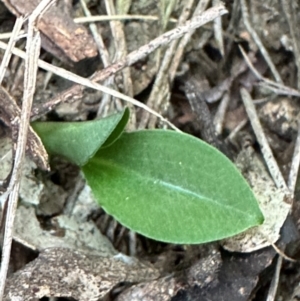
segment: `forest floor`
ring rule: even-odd
[[[168,128],[168,123],[147,111],[147,107],[162,115],[180,130],[203,140],[217,148],[234,162],[243,149],[251,149],[246,160],[252,164],[240,168],[255,192],[267,195],[268,208],[275,221],[269,237],[280,235],[280,240],[266,239],[263,244],[256,236],[244,236],[239,240],[193,245],[177,245],[158,242],[135,233],[124,227],[97,205],[93,195],[78,167],[59,157],[48,158],[33,131],[29,129],[26,157],[23,163],[18,205],[14,219],[14,232],[6,286],[3,300],[78,300],[216,301],[277,300],[295,301],[300,299],[299,231],[300,223],[299,189],[297,182],[299,144],[300,90],[300,40],[299,31],[300,9],[297,2],[284,0],[248,1],[243,0],[225,1],[176,1],[106,0],[72,1],[59,1],[41,15],[36,24],[41,34],[41,63],[37,71],[30,121],[83,121],[97,119],[120,111],[125,107],[130,108],[130,118],[126,131],[159,128]],[[4,204],[8,197],[6,193],[14,174],[9,173],[16,160],[11,150],[18,151],[17,137],[19,128],[13,121],[23,115],[22,100],[28,87],[23,83],[33,76],[20,53],[9,51],[12,55],[1,75],[0,110],[0,137],[2,228],[2,246],[5,223],[9,216]],[[0,38],[1,58],[3,62],[6,43],[11,36],[17,17],[30,15],[40,1],[36,0],[25,1],[3,0],[0,4]],[[72,77],[66,72],[96,81],[131,98],[103,93],[76,77]],[[261,174],[262,181],[256,185],[245,173],[249,170],[259,170],[255,163],[264,168]],[[16,48],[25,51],[26,40],[22,31],[16,32],[24,37],[16,40]],[[200,14],[204,14],[203,24],[195,26],[187,21]],[[289,190],[289,197],[293,202],[281,197],[281,184]],[[177,28],[178,37],[171,41],[167,32]],[[270,158],[269,148],[275,159],[262,164],[264,158]],[[220,16],[223,4],[228,12]],[[22,30],[30,28],[26,19]],[[279,167],[273,183],[275,165]],[[83,85],[74,86],[76,79]]]

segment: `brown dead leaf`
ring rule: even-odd
[[[246,148],[241,151],[236,161],[236,165],[241,171],[251,187],[260,207],[265,219],[262,225],[250,229],[233,237],[227,239],[222,242],[223,247],[228,250],[236,252],[252,252],[263,248],[269,246],[280,238],[280,230],[286,219],[291,207],[291,202],[289,202],[288,197],[284,188],[277,188],[267,171],[263,163],[255,152],[251,147]]]
[[[88,33],[84,26],[76,24],[73,20],[70,15],[66,13],[66,10],[56,6],[51,6],[43,16],[39,20],[37,28],[41,31],[42,36],[42,47],[60,59],[70,60],[74,62],[77,62],[86,58],[96,57],[97,53],[97,49],[93,39]],[[3,1],[9,10],[16,16],[25,15],[30,15],[31,13],[40,1],[36,0],[21,1],[15,0],[5,0]]]
[[[18,128],[14,128],[13,121],[20,117],[21,113],[20,109],[13,98],[9,94],[4,88],[0,86],[0,120],[8,127],[12,130],[13,135],[13,143],[17,137],[14,137],[14,133],[18,133]],[[49,170],[48,159],[48,155],[39,137],[33,130],[31,127],[28,128],[28,134],[26,152],[30,157],[34,161],[38,167],[44,170]]]

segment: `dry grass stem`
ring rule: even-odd
[[[194,34],[195,30],[191,30],[181,38],[178,42],[176,40],[176,45],[175,45],[177,48],[175,52],[172,56],[172,61],[170,61],[170,63],[168,73],[168,77],[166,77],[166,80],[168,80],[167,84],[169,83],[173,83],[178,67],[182,59],[183,53],[184,55],[184,50],[187,44],[190,40],[192,35]],[[210,1],[206,0],[200,0],[193,14],[193,17],[195,17],[204,13]],[[192,3],[186,3],[187,7],[183,9],[182,19],[187,18],[187,14],[190,10],[192,6]],[[152,117],[150,123],[150,127],[154,128],[156,120]],[[166,102],[165,106],[167,106],[169,101],[169,97],[168,95]],[[156,109],[159,109],[160,103],[156,104]],[[163,98],[162,97],[161,100],[162,98],[161,102],[162,104]],[[178,22],[181,22],[180,18]]]
[[[173,82],[174,78],[182,57],[186,45],[190,39],[192,34],[195,32],[193,31],[189,31],[189,33],[183,37],[179,43],[177,50],[173,58],[173,61],[169,71],[169,78],[170,82]],[[204,14],[209,2],[208,0],[200,0],[193,14],[193,18],[197,16],[198,15]],[[221,16],[216,16],[216,18],[222,16],[220,15]],[[218,7],[218,5],[217,5],[213,7]]]
[[[288,187],[291,193],[294,195],[297,180],[299,171],[300,161],[300,123],[298,120],[298,131],[295,145],[294,150],[293,157],[291,163],[291,167],[288,180]]]
[[[17,40],[17,36],[18,36],[21,30],[24,20],[24,18],[22,17],[18,17],[16,20],[8,45],[2,60],[0,68],[0,85],[1,85],[8,65],[12,54],[12,51],[11,51],[15,46]]]
[[[216,132],[219,136],[222,132],[223,128],[223,124],[225,117],[230,98],[228,93],[225,93],[222,98],[217,111],[214,118],[214,123]]]
[[[241,0],[240,2],[244,24],[257,46],[262,54],[270,69],[274,77],[277,82],[283,84],[283,82],[280,76],[280,75],[272,61],[272,60],[269,55],[260,38],[254,29],[253,29],[249,19],[249,15],[247,6],[245,0]]]
[[[74,22],[79,24],[82,23],[86,23],[105,22],[115,20],[125,21],[127,20],[131,20],[152,21],[158,21],[159,17],[158,16],[138,15],[114,15],[108,16],[104,15],[100,15],[98,16],[93,16],[79,17],[74,19]],[[0,36],[0,40],[10,39],[12,32],[9,32],[5,33],[1,33]],[[169,18],[169,22],[173,23],[177,23],[178,20],[174,18]],[[21,35],[25,34],[25,31],[21,30],[19,34]]]
[[[27,135],[29,126],[31,110],[36,81],[36,77],[38,66],[37,64],[39,55],[41,42],[39,33],[35,27],[38,18],[55,1],[52,0],[43,0],[36,8],[28,19],[28,31],[26,47],[25,70],[23,99],[21,113],[21,118],[17,117],[12,121],[12,125],[18,127],[19,130],[12,172],[8,188],[11,192],[8,197],[7,212],[5,222],[5,227],[0,274],[0,301],[3,297],[4,291],[8,268],[9,264],[12,240],[14,220],[18,201],[18,195],[20,184],[22,162],[25,155],[25,151],[27,140]]]
[[[268,293],[268,295],[266,301],[274,301],[276,296],[276,293],[278,288],[280,273],[282,265],[283,260],[282,256],[279,255],[277,260],[275,272],[272,279]]]
[[[109,58],[109,53],[105,45],[101,35],[99,33],[97,28],[95,24],[94,23],[89,25],[89,27],[93,36],[98,49],[99,55],[104,67],[108,67],[111,63],[110,56]],[[107,104],[111,103],[111,95],[107,94],[103,94],[102,100],[97,113],[97,117],[103,114],[105,115],[104,108],[106,108]],[[81,0],[81,5],[84,12],[87,16],[88,17],[92,17],[90,12],[85,2],[86,1]],[[104,81],[104,85],[110,87],[114,87],[114,77],[110,77]]]
[[[165,54],[164,59],[161,70],[161,77],[167,82],[163,85],[168,85],[169,83],[173,83],[174,78],[179,65],[182,59],[185,47],[190,40],[195,30],[191,30],[186,34],[182,37],[180,41],[174,41],[172,46],[167,49]],[[165,94],[155,96],[158,93],[154,93],[152,98],[156,100],[154,109],[159,110],[163,103],[165,102],[164,106],[168,106],[169,99],[169,95],[165,97]],[[192,16],[195,17],[204,13],[209,3],[209,0],[200,0]],[[183,12],[178,22],[178,25],[185,21],[191,8],[193,3],[187,2],[185,7],[183,8]],[[152,115],[149,122],[149,128],[155,128],[156,119]],[[160,89],[163,82],[161,81],[161,85],[157,84],[157,90]],[[148,117],[144,116],[141,121],[147,120]],[[168,76],[163,77],[163,75],[168,73]],[[147,104],[151,107],[154,105]],[[144,128],[146,125],[144,123]]]
[[[231,141],[231,143],[236,136],[241,130],[241,129],[245,127],[245,126],[248,122],[248,119],[243,119],[230,133],[228,137],[227,136],[226,141]]]
[[[295,16],[295,12],[297,12],[297,5],[292,1],[285,0],[281,0],[282,4],[282,6],[289,28],[289,33],[292,39],[293,49],[293,54],[295,58],[295,63],[297,67],[297,88],[300,89],[300,51],[298,43],[298,38],[295,30],[297,29],[298,25],[296,21],[297,17]]]
[[[162,103],[164,99],[165,93],[161,93],[162,87],[163,85],[168,86],[167,88],[169,91],[169,70],[171,67],[171,61],[174,65],[174,53],[176,52],[176,48],[178,48],[178,40],[174,40],[169,46],[166,50],[159,69],[155,78],[155,81],[152,88],[151,93],[147,101],[147,105],[152,108],[158,110]],[[188,19],[190,15],[190,11],[195,0],[188,0],[184,6],[177,25],[181,25]],[[146,128],[150,118],[150,116],[147,112],[143,112],[139,126],[139,129],[143,129]],[[149,128],[155,128],[156,118],[154,118],[150,122]]]
[[[54,66],[42,60],[38,60],[38,66],[43,69],[51,72],[59,76],[74,82],[80,85],[91,88],[124,100],[125,101],[137,106],[145,110],[148,110],[151,114],[155,115],[168,125],[173,129],[180,132],[180,130],[167,120],[159,114],[142,103],[130,97],[119,92],[99,84],[92,81],[86,78],[81,77],[77,75],[62,68]],[[19,49],[13,48],[13,54],[17,55],[25,60],[25,53]],[[0,41],[0,47],[5,49],[7,45]],[[35,108],[32,109],[35,111]]]
[[[115,49],[114,60],[119,61],[126,57],[127,53],[127,48],[125,35],[124,31],[124,27],[122,22],[118,20],[110,20],[110,26],[114,43]],[[123,92],[128,96],[133,97],[133,85],[131,75],[130,68],[124,68],[122,71],[122,78]],[[136,119],[135,108],[130,102],[128,105],[131,113],[130,116],[130,120],[128,125],[131,130],[136,129]],[[107,15],[115,15],[116,12],[113,1],[109,0],[105,0],[105,4]]]
[[[253,101],[249,93],[244,87],[240,91],[245,108],[258,142],[261,148],[261,150],[269,171],[275,183],[278,188],[282,188],[286,190],[286,194],[289,194],[289,191],[276,161],[274,157],[271,149],[268,142],[258,117],[256,111]]]
[[[219,5],[208,10],[199,16],[196,17],[189,21],[183,26],[174,29],[153,40],[149,43],[141,47],[137,50],[130,53],[125,58],[118,62],[96,73],[89,78],[93,81],[102,81],[126,67],[130,66],[142,59],[159,47],[165,45],[173,40],[178,39],[186,33],[212,20],[218,16],[228,13],[227,12],[223,5]],[[66,102],[71,100],[79,96],[82,92],[84,88],[79,85],[74,85],[74,86],[66,90],[53,98],[42,107],[38,110],[34,110],[32,116],[37,117],[47,113],[53,109],[57,105],[62,102]],[[6,44],[1,42],[0,47],[5,48]]]
[[[275,82],[263,77],[255,68],[252,63],[250,59],[247,55],[244,50],[240,45],[239,48],[249,68],[257,78],[259,80],[263,82],[259,84],[279,95],[284,95],[295,96],[300,97],[300,92],[297,90]]]
[[[95,24],[93,23],[92,23],[88,25],[93,36],[98,49],[99,54],[104,66],[106,67],[110,64],[109,55],[102,38]],[[80,3],[85,15],[88,17],[90,17],[92,16],[87,6],[85,1],[81,0]]]
[[[222,19],[221,17],[217,17],[214,21],[213,23],[214,33],[215,39],[219,49],[222,56],[224,56],[225,51],[224,50],[224,45],[223,32],[222,23]],[[218,5],[221,1],[219,0],[213,0],[213,5]]]
[[[77,23],[104,22],[116,20],[124,21],[129,20],[133,20],[152,21],[158,21],[159,17],[158,16],[138,15],[129,15],[123,14],[125,15],[112,15],[108,16],[108,15],[95,16],[91,16],[75,18],[74,21]],[[169,22],[176,23],[178,19],[173,18],[169,18]]]

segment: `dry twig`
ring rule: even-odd
[[[206,11],[202,14],[186,22],[185,25],[178,27],[153,40],[149,43],[132,52],[120,61],[94,74],[90,79],[93,81],[102,81],[121,70],[132,65],[152,52],[159,47],[171,42],[171,41],[179,38],[191,30],[197,28],[219,16],[226,14],[227,12],[223,5],[218,5]],[[74,85],[74,86],[66,90],[55,97],[38,109],[33,110],[32,117],[38,117],[52,110],[59,103],[71,101],[79,98],[84,88],[79,85]],[[5,47],[5,43],[0,43],[0,47]]]
[[[223,125],[228,105],[230,100],[229,93],[225,93],[223,96],[217,111],[214,118],[214,122],[215,128],[217,135],[219,135],[222,133]]]
[[[240,1],[243,18],[244,23],[246,28],[252,37],[254,41],[258,47],[269,67],[273,75],[277,82],[282,84],[283,82],[278,71],[277,70],[270,57],[260,38],[252,27],[250,23],[247,5],[245,0]]]
[[[222,21],[221,17],[219,17],[214,20],[214,34],[216,41],[217,44],[219,49],[222,56],[224,56],[225,51],[224,50],[224,41],[223,36]],[[213,4],[216,5],[220,3],[220,0],[213,0]]]
[[[295,12],[297,12],[297,7],[296,9],[297,4],[293,1],[283,0],[281,0],[282,4],[283,11],[284,11],[289,28],[289,32],[291,36],[293,45],[293,51],[295,59],[295,63],[297,67],[297,88],[300,89],[300,57],[299,40],[297,37],[296,28],[297,30],[298,24],[295,22],[297,19],[296,15],[295,17]]]
[[[254,132],[256,136],[258,142],[261,148],[261,150],[269,171],[277,187],[280,188],[285,189],[287,194],[289,193],[287,186],[272,152],[266,137],[264,134],[263,130],[255,109],[251,96],[245,88],[241,88],[240,92],[243,100],[246,111],[248,115]]]
[[[98,51],[104,67],[108,67],[111,63],[110,56],[109,58],[109,53],[105,45],[101,35],[99,33],[97,28],[95,24],[94,23],[89,25],[89,27],[91,31],[98,49]],[[111,99],[111,95],[107,94],[103,94],[102,100],[97,113],[98,116],[102,114],[103,112],[103,108],[109,103]],[[84,12],[88,17],[92,17],[90,12],[85,2],[86,1],[81,0],[81,5]],[[105,80],[104,85],[109,87],[113,86],[114,78],[115,77],[109,77],[109,78]]]
[[[288,187],[292,194],[294,195],[296,184],[298,177],[300,162],[300,122],[298,122],[298,131],[295,145],[294,150],[293,156],[291,164],[291,167],[288,180]]]
[[[280,273],[281,268],[283,259],[282,256],[279,255],[278,259],[277,260],[276,266],[275,273],[272,280],[268,293],[268,295],[266,301],[274,301],[275,299],[276,294],[278,286],[279,281]]]
[[[147,101],[147,105],[157,111],[162,104],[166,94],[161,91],[163,86],[167,86],[168,91],[169,89],[169,77],[168,75],[171,63],[171,61],[173,65],[175,63],[173,58],[175,52],[178,47],[178,40],[174,40],[169,46],[166,51],[162,60],[161,65],[156,75],[155,81],[152,88],[151,93]],[[189,17],[191,8],[195,0],[190,0],[186,2],[186,3],[182,11],[183,11],[178,21],[179,26],[183,24]],[[151,116],[147,112],[143,112],[139,126],[140,129],[144,129],[147,125]],[[150,121],[151,125],[149,125],[150,128],[154,128],[156,120],[156,117]]]
[[[18,117],[11,123],[19,127],[19,130],[12,173],[9,185],[9,189],[12,190],[8,198],[7,213],[5,223],[5,228],[0,275],[0,300],[2,300],[4,291],[10,256],[13,231],[14,220],[18,199],[18,195],[20,183],[21,171],[22,163],[25,153],[31,110],[34,92],[35,90],[36,76],[38,65],[37,65],[40,49],[40,37],[39,33],[36,29],[36,23],[38,19],[49,7],[54,1],[52,0],[44,0],[38,5],[29,18],[28,26],[27,45],[27,55],[25,61],[25,67],[24,90],[21,114],[21,118]]]
[[[97,46],[100,57],[101,61],[102,60],[104,67],[106,67],[110,64],[109,55],[104,43],[104,42],[95,24],[91,22],[91,24],[89,24],[89,27],[94,39]],[[92,17],[92,16],[89,10],[85,1],[81,0],[80,2],[83,10],[86,16],[88,17]]]
[[[43,69],[51,72],[59,76],[79,84],[79,85],[83,85],[90,88],[107,93],[115,97],[122,99],[139,107],[143,109],[148,111],[159,118],[173,129],[180,132],[174,125],[164,118],[159,114],[142,103],[130,97],[119,92],[104,86],[85,78],[79,76],[62,68],[54,66],[41,60],[38,60],[38,66]],[[15,48],[12,50],[15,55],[17,55],[22,58],[25,58],[25,52]],[[0,41],[0,48],[6,48],[6,44]],[[35,109],[33,107],[33,112]]]
[[[79,17],[74,19],[75,24],[76,23],[88,23],[101,22],[105,22],[115,20],[125,21],[128,20],[132,20],[153,21],[158,21],[159,17],[158,16],[138,15],[123,15],[118,14],[120,15],[112,15],[108,16],[104,15],[93,16]],[[6,33],[1,33],[0,36],[0,40],[10,39],[12,32],[8,32]],[[177,19],[171,18],[170,17],[169,22],[173,23],[177,23]],[[25,34],[25,31],[21,30],[19,34],[21,35]]]
[[[300,97],[300,93],[299,91],[292,88],[279,83],[277,83],[261,76],[259,72],[256,70],[251,61],[241,46],[239,46],[239,48],[249,68],[257,78],[259,80],[263,82],[263,86],[268,89],[279,95],[284,95],[295,96]]]
[[[115,21],[110,21],[110,26],[115,47],[114,61],[118,61],[123,59],[127,54],[127,48],[124,30],[124,27],[121,21],[117,20],[113,20]],[[123,93],[133,98],[133,84],[132,82],[130,68],[124,68],[122,71],[122,75]],[[132,130],[136,128],[136,118],[135,109],[133,105],[129,103],[130,113],[131,111],[130,118],[129,126]],[[105,0],[106,11],[108,15],[115,15],[116,13],[113,1],[109,0]]]
[[[14,47],[17,41],[17,37],[20,33],[24,20],[24,18],[22,17],[18,17],[16,20],[11,36],[9,41],[8,46],[1,63],[0,70],[0,84],[1,86],[6,70],[8,65],[12,54],[12,51],[11,51]]]

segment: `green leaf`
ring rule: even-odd
[[[35,122],[31,125],[40,137],[48,153],[52,155],[59,155],[80,166],[85,164],[97,151],[103,144],[110,145],[121,135],[125,127],[129,117],[129,109],[123,111],[98,120],[79,122]]]
[[[131,229],[150,238],[166,242],[187,244],[202,243],[221,239],[234,235],[263,222],[263,217],[259,209],[258,204],[249,186],[235,166],[219,151],[202,141],[189,135],[171,131],[157,130],[148,130],[124,134],[113,144],[109,147],[99,150],[96,154],[82,169],[89,184],[96,198],[104,209],[121,223]]]

